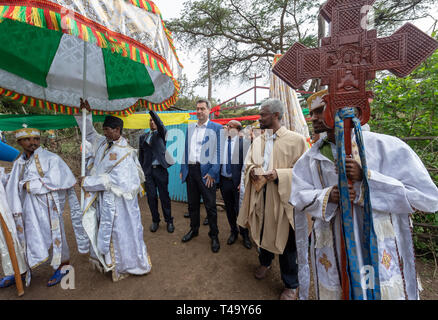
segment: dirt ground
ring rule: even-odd
[[[261,281],[255,279],[253,273],[258,264],[257,252],[255,247],[249,250],[244,247],[241,237],[231,246],[226,244],[230,231],[225,212],[218,206],[218,215],[219,237],[221,248],[217,254],[212,253],[208,233],[209,227],[201,225],[199,236],[186,243],[181,243],[181,238],[189,229],[189,219],[182,217],[187,210],[187,203],[172,202],[172,213],[174,217],[175,233],[168,234],[164,220],[156,233],[150,233],[151,216],[145,196],[139,202],[141,208],[145,242],[152,262],[152,271],[146,276],[131,276],[116,283],[112,282],[110,274],[102,274],[92,270],[88,262],[88,256],[78,253],[68,208],[66,208],[64,219],[71,258],[70,263],[75,269],[75,290],[63,290],[60,285],[48,288],[46,284],[53,271],[48,262],[33,270],[31,287],[25,289],[25,296],[17,298],[15,286],[0,290],[0,299],[86,300],[119,299],[193,300],[277,300],[283,288],[279,270],[278,257],[276,257],[267,278]],[[417,266],[424,289],[420,297],[425,300],[438,300],[438,274],[433,280],[434,264],[417,259]],[[202,206],[201,221],[206,217],[205,210]],[[311,289],[310,298],[314,298],[313,290]],[[0,166],[6,164],[0,162]]]

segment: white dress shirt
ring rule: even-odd
[[[196,123],[193,132],[190,143],[190,148],[189,155],[188,159],[190,163],[195,164],[193,163],[201,162],[201,156],[202,142],[203,142],[206,130],[209,120],[208,120],[202,125],[198,125],[200,124]]]
[[[268,135],[268,133],[266,133],[266,141],[264,153],[263,169],[266,173],[267,172],[269,167],[271,156],[272,150],[273,152],[274,141],[276,138],[276,134]]]
[[[223,154],[222,163],[221,175],[229,178],[229,177],[233,176],[231,174],[227,174],[226,170],[226,166],[228,159],[228,137],[226,137],[223,149],[224,150]],[[236,136],[231,138],[231,164],[233,164],[233,152],[236,141],[238,137],[239,136]]]

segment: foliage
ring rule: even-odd
[[[205,0],[193,1],[189,0],[185,3],[185,7],[180,17],[167,23],[169,28],[179,40],[191,49],[203,50],[208,47],[212,49],[212,73],[215,80],[225,80],[230,77],[239,76],[243,78],[251,74],[265,72],[270,65],[276,52],[284,53],[289,46],[298,39],[305,44],[312,46],[316,45],[316,38],[312,31],[312,25],[305,27],[305,21],[316,21],[317,9],[319,5],[317,1],[277,0],[268,1],[260,0]],[[207,60],[202,65],[202,73],[206,75],[207,65]],[[205,83],[205,76],[199,79],[200,83]]]
[[[284,53],[294,42],[299,42],[309,47],[316,47],[318,43],[318,9],[326,0],[311,1],[301,0],[187,0],[180,16],[166,23],[176,39],[192,52],[196,51],[205,53],[207,48],[212,48],[212,76],[216,82],[224,82],[232,78],[238,77],[245,82],[253,73],[262,74],[269,70],[272,64],[273,58],[276,53]],[[432,8],[437,5],[438,0],[376,0],[374,4],[375,26],[381,36],[393,33],[402,23],[429,16]],[[201,64],[201,74],[197,84],[206,84],[207,70],[207,58]]]
[[[387,76],[374,81],[373,88],[375,98],[371,106],[372,112],[372,118],[369,123],[372,131],[392,135],[401,138],[418,137],[430,137],[430,139],[420,140],[407,140],[408,144],[419,156],[429,171],[434,182],[438,185],[438,115],[436,109],[438,102],[438,58],[438,50],[408,77],[404,78],[398,78],[394,76]],[[414,233],[430,234],[436,237],[431,240],[415,236],[414,240],[417,251],[433,255],[435,260],[438,255],[438,229],[433,229],[415,226]],[[438,226],[438,213],[418,213],[413,215],[414,223],[423,223]]]
[[[438,172],[434,172],[438,167],[438,112],[435,110],[438,103],[438,92],[436,89],[438,86],[438,52],[435,52],[431,57],[411,74],[405,78],[399,78],[392,76],[388,76],[374,81],[373,89],[375,98],[371,106],[372,112],[372,117],[370,124],[373,131],[396,136],[400,138],[415,137],[436,137],[435,139],[425,140],[409,140],[408,143],[417,153],[425,164],[427,168],[432,169],[432,173],[435,183],[438,183]]]
[[[381,1],[377,0],[374,5],[375,18],[375,24],[380,36],[392,34],[395,30],[407,21],[412,21],[426,17],[430,17],[436,20],[437,17],[430,16],[430,9],[436,7],[438,1],[432,0],[389,0]]]
[[[25,105],[19,103],[10,99],[4,97],[0,97],[0,114],[21,114],[25,115],[26,114],[53,114],[54,112],[50,110],[43,109],[36,107],[32,107]]]

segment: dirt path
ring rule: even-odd
[[[59,286],[47,288],[46,283],[53,271],[47,263],[33,270],[31,287],[25,289],[24,299],[208,299],[277,299],[282,289],[282,284],[279,272],[278,261],[275,261],[269,277],[262,281],[257,281],[253,276],[253,271],[258,262],[256,248],[249,250],[243,246],[241,238],[234,244],[230,246],[225,243],[230,232],[224,211],[218,211],[219,238],[221,243],[221,249],[216,255],[211,252],[208,234],[208,226],[201,225],[199,236],[187,243],[182,243],[181,238],[189,229],[189,219],[183,218],[188,206],[184,203],[172,202],[172,210],[174,217],[175,231],[172,235],[167,232],[165,223],[161,223],[157,233],[151,233],[148,228],[151,222],[150,213],[144,197],[140,201],[140,207],[143,214],[144,237],[152,264],[152,272],[145,276],[131,276],[114,284],[110,276],[101,274],[91,269],[88,262],[88,257],[78,253],[69,214],[64,217],[68,242],[70,247],[71,263],[75,270],[75,290],[64,290]],[[16,299],[15,286],[0,290],[0,299]],[[206,215],[203,209],[201,214],[202,220]]]

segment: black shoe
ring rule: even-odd
[[[191,229],[190,230],[182,239],[182,242],[187,242],[191,240],[193,238],[197,236],[198,236],[198,231],[195,231]]]
[[[252,247],[252,243],[248,235],[244,236],[243,237],[243,244],[247,249],[251,249]]]
[[[150,227],[150,231],[152,232],[156,232],[157,231],[159,227],[159,223],[153,222]]]
[[[188,212],[184,214],[184,218],[190,218],[190,213]]]
[[[220,244],[218,238],[216,237],[214,238],[212,238],[211,247],[211,249],[213,253],[217,253],[218,252],[220,248]]]
[[[167,230],[169,233],[173,233],[175,229],[175,228],[172,222],[168,223],[167,224]]]
[[[230,245],[231,245],[237,240],[238,236],[236,233],[231,233],[227,241],[227,244]]]
[[[203,222],[203,225],[208,225],[209,223],[208,217],[207,216]]]

